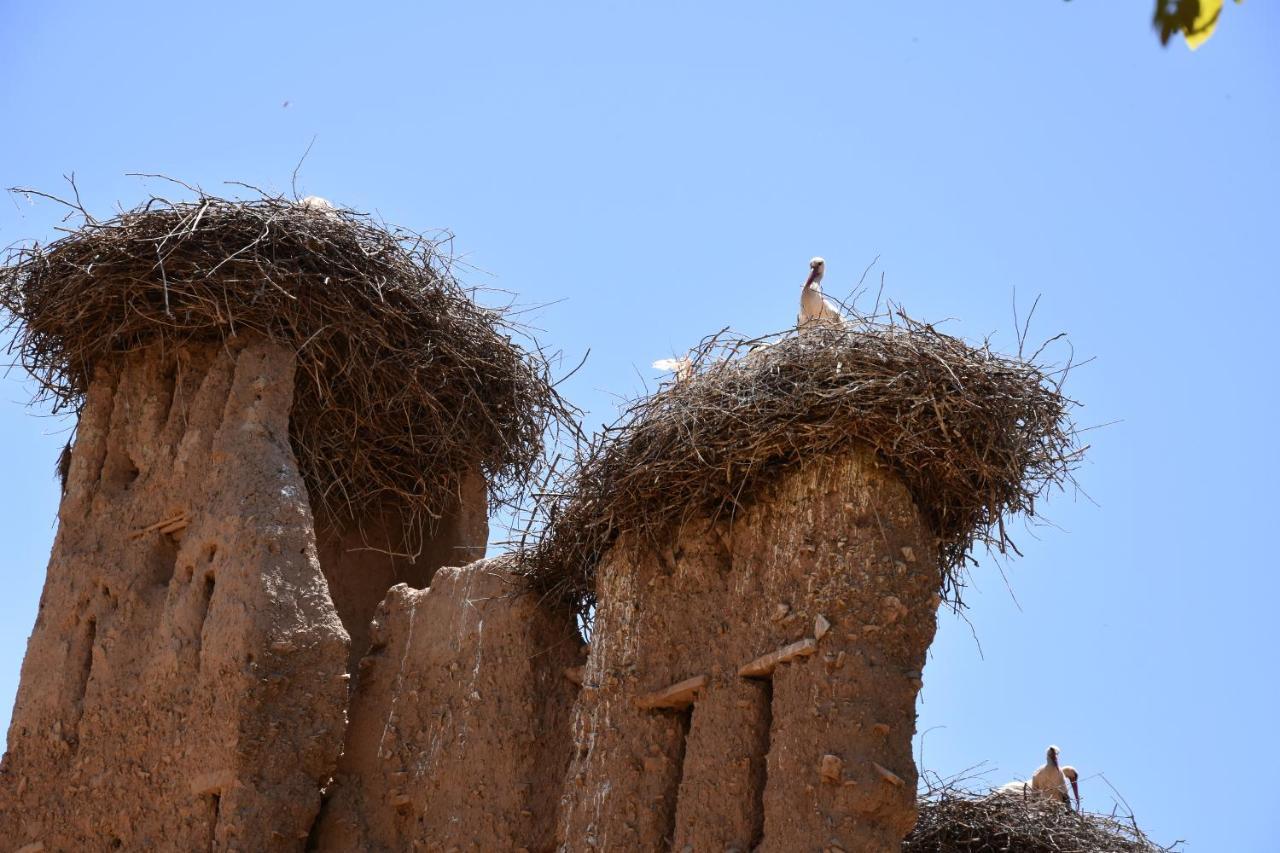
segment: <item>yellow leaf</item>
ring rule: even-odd
[[[1189,48],[1195,50],[1210,38],[1216,26],[1223,7],[1223,0],[1201,0],[1199,12],[1193,24],[1183,30],[1184,37]]]

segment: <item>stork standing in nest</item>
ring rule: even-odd
[[[1078,774],[1075,768],[1067,765],[1059,766],[1059,748],[1051,745],[1046,752],[1046,763],[1036,770],[1030,782],[1014,781],[1001,786],[994,791],[995,794],[1013,794],[1041,796],[1060,801],[1070,809],[1071,803],[1067,788],[1068,781],[1074,795],[1077,812],[1080,807],[1080,798],[1078,786]]]
[[[826,325],[838,328],[844,327],[845,322],[836,304],[822,295],[821,282],[825,272],[825,260],[820,257],[813,257],[810,262],[810,273],[803,286],[800,301],[800,310],[797,320],[798,327],[802,329],[810,325]]]

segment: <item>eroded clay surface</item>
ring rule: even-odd
[[[477,850],[552,850],[554,816],[571,750],[569,720],[577,687],[565,674],[566,669],[582,663],[583,649],[571,612],[550,607],[503,570],[501,559],[438,570],[428,590],[396,586],[381,606],[372,633],[371,651],[361,662],[344,755],[317,829],[316,848],[325,851]]]
[[[576,750],[559,815],[559,840],[565,850],[893,851],[914,823],[916,773],[910,750],[920,674],[936,625],[938,578],[931,538],[906,490],[869,452],[818,461],[787,474],[754,501],[731,525],[695,521],[676,533],[669,549],[637,549],[624,539],[615,546],[598,573],[599,606],[581,698],[573,721]],[[652,710],[636,707],[635,698],[705,673],[709,682],[685,709]],[[817,642],[796,647],[764,677],[740,677],[741,666],[808,638]]]
[[[333,772],[345,726],[347,636],[330,599],[317,555],[311,513],[287,435],[295,363],[291,352],[258,340],[242,340],[234,345],[141,349],[96,375],[83,410],[37,621],[29,642],[0,779],[0,835],[7,850],[40,843],[44,850],[295,850],[301,847],[320,805],[320,788]]]

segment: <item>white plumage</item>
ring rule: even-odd
[[[803,286],[800,301],[800,310],[797,320],[798,326],[802,329],[810,325],[818,324],[843,327],[845,322],[836,304],[822,295],[821,282],[825,272],[825,260],[819,256],[810,260],[810,273]]]
[[[1070,799],[1067,786],[1069,781],[1078,809],[1080,802],[1077,771],[1071,766],[1058,766],[1059,749],[1051,744],[1046,751],[1046,763],[1036,770],[1029,782],[1018,780],[1003,785],[993,790],[993,795],[1010,794],[1025,796],[1032,795],[1054,799],[1070,807]]]
[[[687,357],[661,359],[654,362],[651,367],[672,373],[676,382],[685,381],[693,375],[693,362]]]
[[[329,213],[334,213],[338,210],[331,202],[324,198],[317,196],[308,196],[297,202],[298,206],[315,211]]]
[[[1001,794],[1026,795],[1031,791],[1030,783],[1022,780],[1016,780],[1002,785],[992,791],[993,794]]]
[[[1051,745],[1047,748],[1045,764],[1038,768],[1032,776],[1031,785],[1034,790],[1064,799],[1066,798],[1066,782],[1058,763],[1059,748]]]

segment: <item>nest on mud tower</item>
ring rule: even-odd
[[[540,350],[512,343],[516,329],[501,311],[478,306],[450,273],[447,234],[438,239],[381,225],[355,212],[311,207],[280,197],[230,201],[200,193],[197,201],[176,203],[157,198],[103,223],[85,214],[85,226],[50,244],[13,247],[0,267],[0,304],[10,312],[11,349],[39,384],[39,399],[78,412],[96,368],[121,353],[155,343],[218,342],[252,332],[296,350],[298,363],[290,437],[316,513],[323,523],[342,524],[392,510],[400,515],[411,554],[457,491],[457,477],[479,465],[499,502],[523,487],[540,461],[546,426],[566,414]]]
[[[586,615],[594,604],[594,571],[605,552],[622,533],[633,534],[636,542],[654,542],[693,517],[730,518],[768,479],[806,459],[843,453],[858,445],[869,446],[901,476],[938,539],[940,590],[957,604],[965,557],[979,541],[1002,552],[1012,547],[1003,522],[1011,513],[1033,514],[1037,498],[1068,481],[1081,453],[1068,411],[1074,404],[1060,392],[1066,371],[970,345],[897,312],[852,320],[846,328],[812,327],[755,349],[709,337],[692,355],[693,374],[629,405],[619,420],[580,451],[577,465],[549,490],[534,519],[543,525],[539,540],[522,555],[523,570],[547,592],[567,597]]]
[[[1155,844],[1145,835],[1131,816],[1070,812],[1060,805],[1013,795],[985,796],[950,787],[920,798],[916,826],[901,846],[902,853],[1080,853],[1158,853],[1175,850],[1179,845],[1164,847]]]

